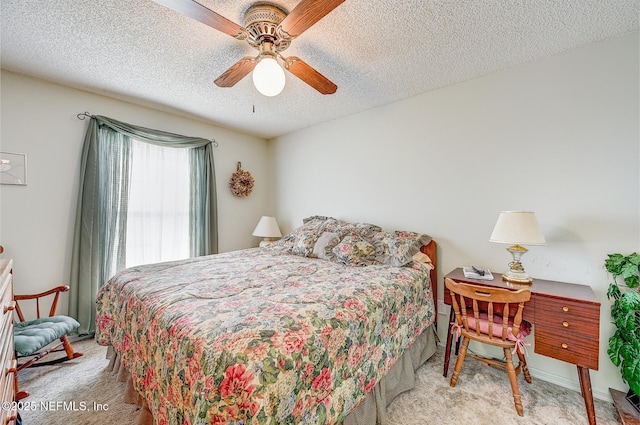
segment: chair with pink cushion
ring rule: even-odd
[[[487,287],[465,283],[459,283],[447,278],[444,283],[451,293],[452,305],[455,315],[455,321],[452,325],[451,332],[463,338],[450,384],[453,388],[456,384],[465,358],[470,357],[480,360],[488,364],[501,367],[507,370],[512,388],[514,402],[518,415],[523,416],[523,409],[517,379],[517,375],[522,372],[527,382],[531,384],[531,378],[526,365],[525,352],[525,345],[531,345],[523,339],[531,332],[531,324],[523,319],[523,311],[526,302],[530,300],[531,294],[529,289],[512,290],[504,288]],[[480,356],[467,351],[470,340],[503,348],[505,360],[501,361]],[[515,368],[512,357],[515,352],[520,362]]]

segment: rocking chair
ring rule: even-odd
[[[31,366],[50,365],[82,356],[82,354],[74,351],[66,335],[76,330],[80,325],[75,319],[62,315],[55,315],[60,293],[68,291],[70,287],[62,285],[41,293],[29,295],[13,295],[16,303],[16,311],[19,321],[14,324],[14,344],[17,358],[29,358],[17,367],[18,371]],[[35,300],[37,318],[26,321],[18,301]],[[53,299],[48,317],[40,317],[40,299],[53,294]],[[61,351],[62,346],[66,354],[66,358],[64,357],[46,362],[37,362],[42,358],[53,352]]]

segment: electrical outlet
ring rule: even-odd
[[[444,315],[448,314],[447,313],[448,307],[444,302],[443,300],[438,300],[437,303],[438,303],[437,305],[438,313]]]

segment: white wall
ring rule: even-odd
[[[0,242],[5,248],[4,258],[14,258],[14,280],[16,293],[38,292],[63,283],[68,283],[78,187],[79,187],[81,149],[88,121],[80,121],[75,115],[84,111],[113,118],[134,124],[175,133],[214,139],[220,144],[214,150],[217,185],[219,223],[219,248],[221,252],[256,246],[260,240],[250,235],[262,214],[270,214],[271,196],[269,185],[268,145],[265,140],[235,132],[198,121],[22,76],[2,70],[1,78],[1,151],[27,153],[28,171],[27,186],[0,185]],[[239,160],[244,169],[251,172],[256,182],[254,192],[248,198],[236,198],[229,191],[228,182]],[[65,296],[60,312],[66,312],[68,300]]]
[[[487,242],[500,210],[535,210],[548,245],[532,247],[522,262],[533,277],[590,285],[601,302],[600,370],[591,374],[595,397],[610,399],[608,387],[626,389],[606,354],[607,340],[613,332],[606,293],[609,280],[603,265],[607,253],[629,253],[640,250],[640,186],[638,32],[626,36],[592,45],[317,126],[274,139],[270,148],[275,166],[274,182],[278,218],[285,231],[299,226],[303,217],[318,214],[378,224],[389,229],[404,229],[430,233],[439,244],[440,285],[442,289],[442,275],[461,265],[478,265],[504,272],[510,257],[504,246]],[[575,366],[537,355],[530,349],[529,363],[534,375],[577,390],[579,386]],[[447,316],[439,316],[439,336],[445,338]]]

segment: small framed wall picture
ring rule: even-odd
[[[0,152],[0,184],[19,185],[27,185],[27,163],[26,154],[4,152]]]

